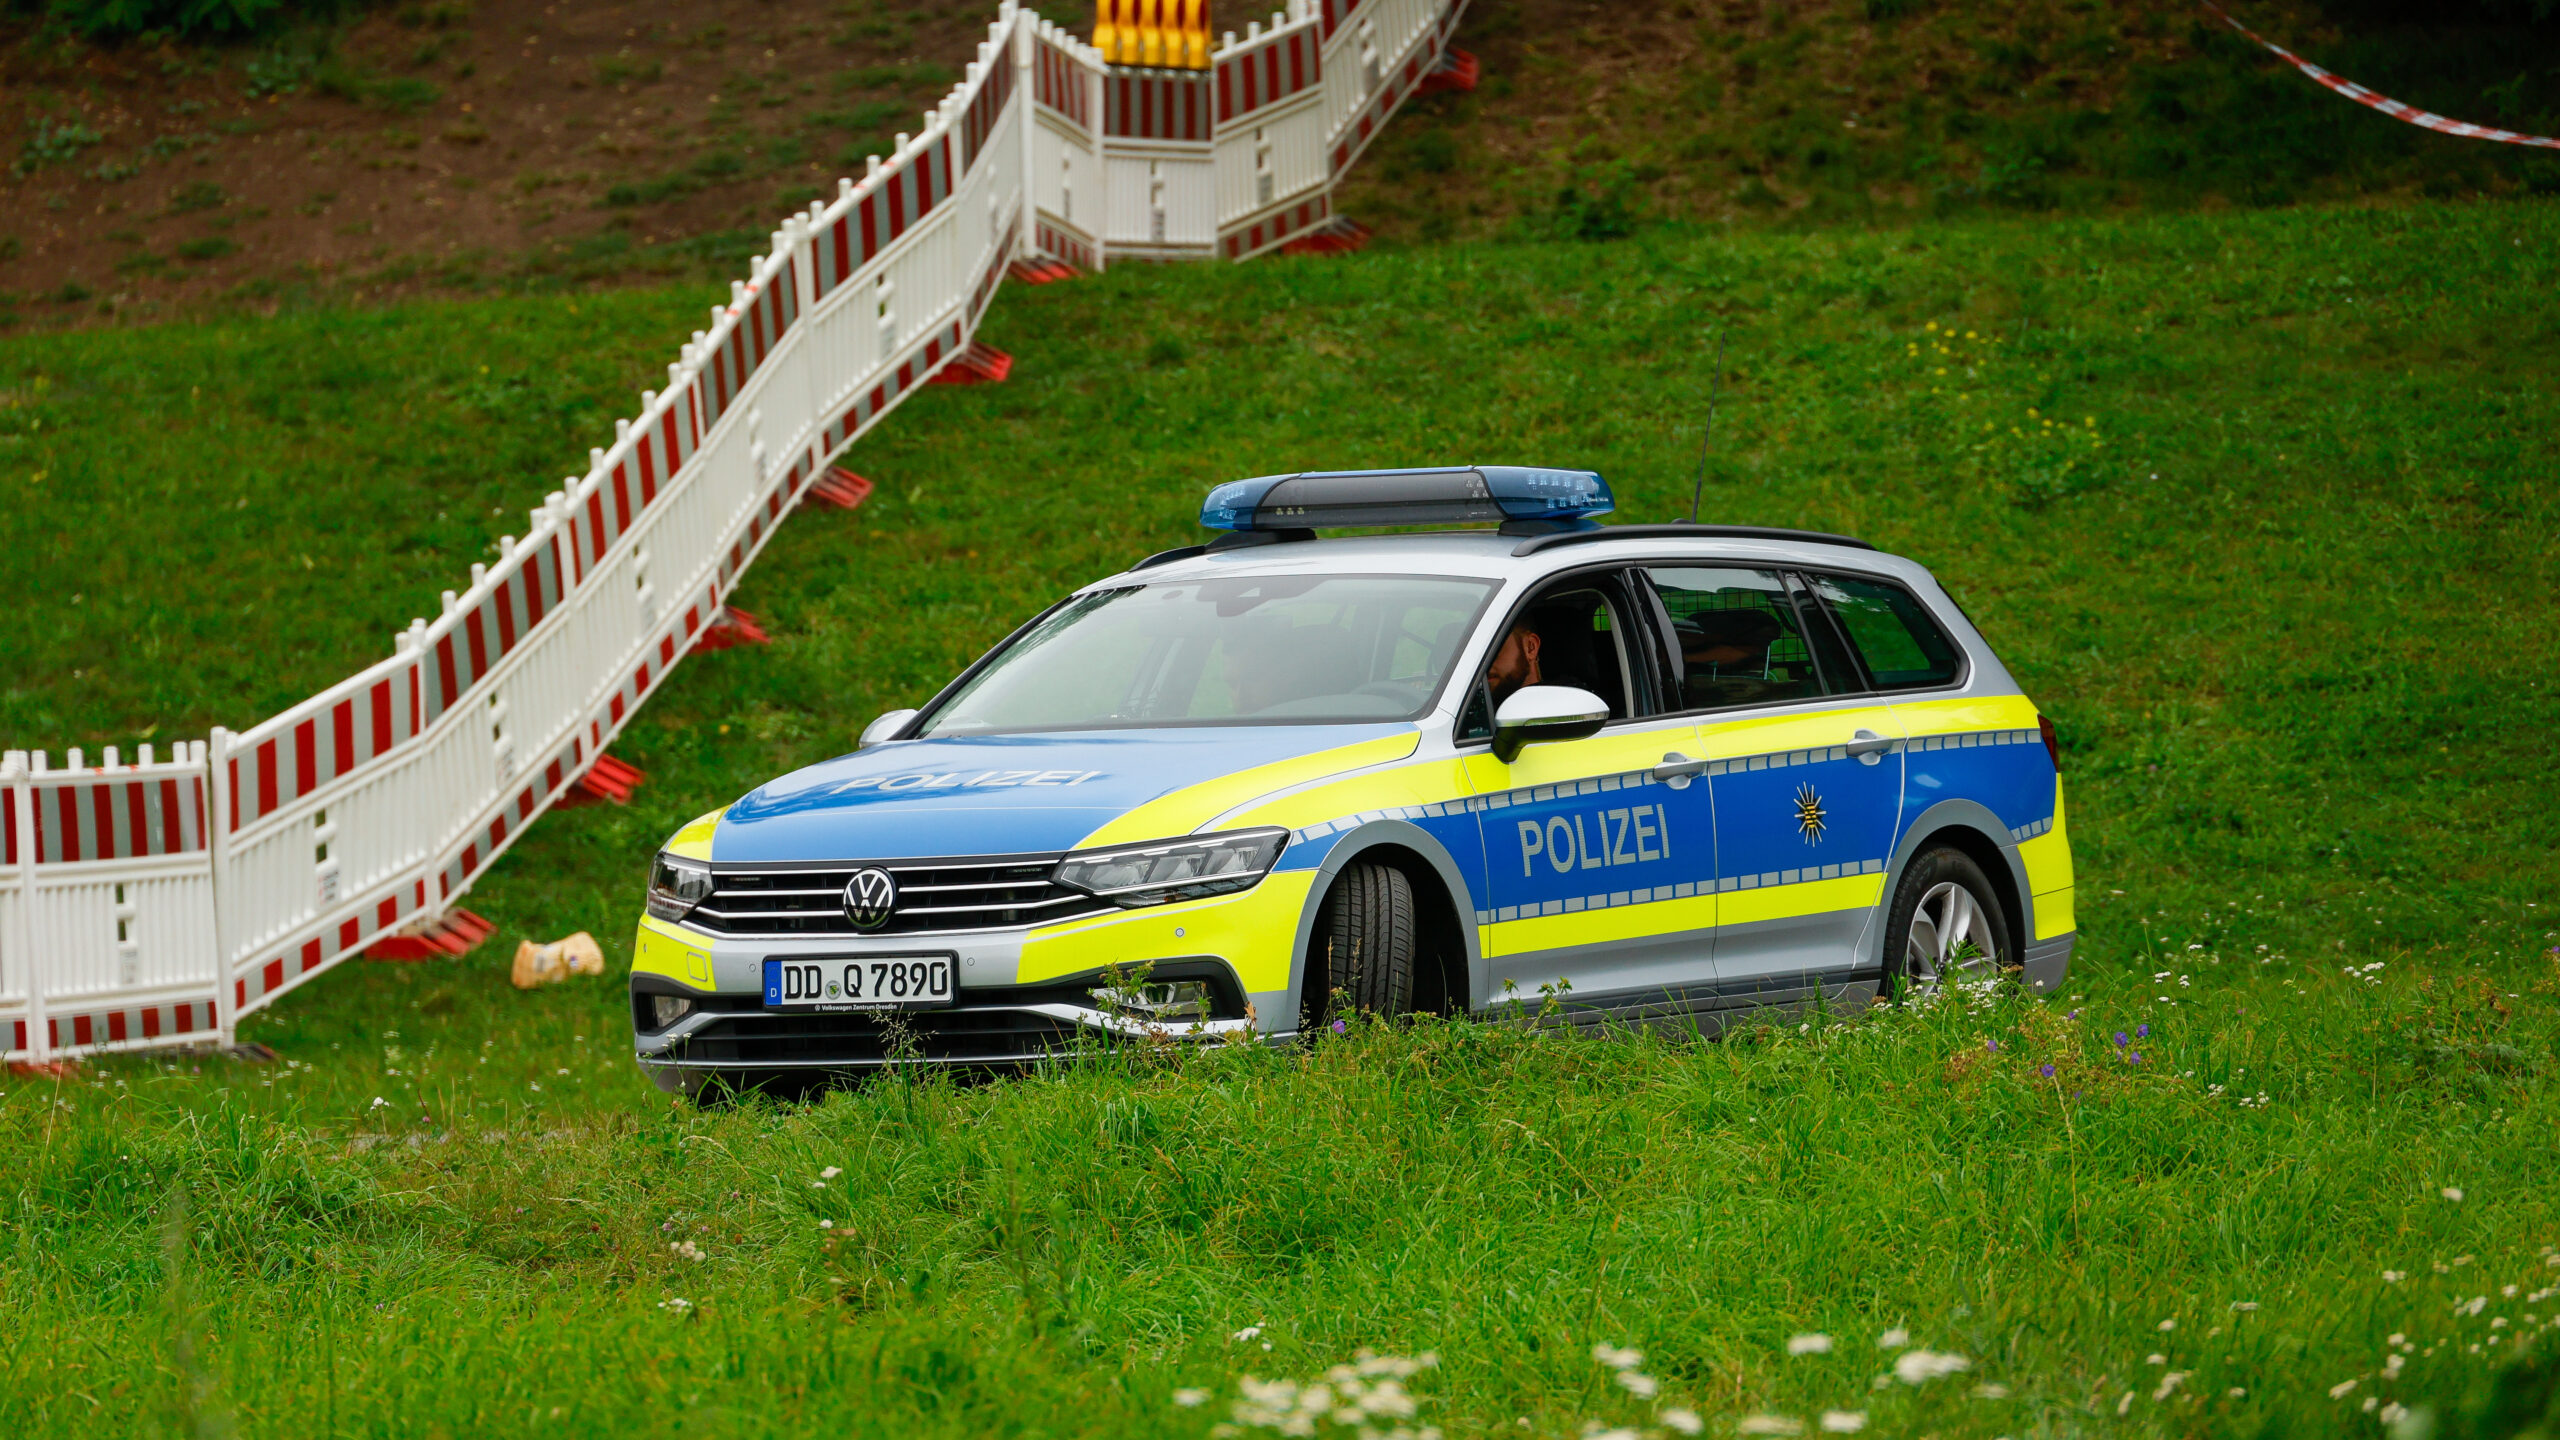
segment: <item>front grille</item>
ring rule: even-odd
[[[898,902],[888,922],[876,930],[858,930],[846,918],[842,892],[859,866],[753,871],[715,870],[713,894],[687,916],[687,923],[721,935],[771,937],[840,937],[862,935],[915,935],[1030,926],[1109,911],[1111,904],[1050,880],[1059,855],[1034,855],[976,859],[936,859],[881,863],[898,882]]]
[[[1028,1009],[982,1008],[894,1013],[766,1013],[725,1015],[680,1038],[664,1058],[684,1064],[750,1068],[763,1065],[872,1067],[902,1059],[948,1064],[1027,1064],[1048,1056],[1063,1057],[1095,1042],[1072,1021]]]

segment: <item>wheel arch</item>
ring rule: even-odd
[[[1905,828],[1887,871],[1879,906],[1879,919],[1889,921],[1893,902],[1909,863],[1923,848],[1944,844],[1961,851],[1978,864],[1997,891],[2007,924],[2011,963],[2021,963],[2034,930],[2031,894],[2015,843],[1998,839],[2009,832],[1994,813],[1977,802],[1952,798],[1932,806]],[[1875,927],[1872,953],[1865,958],[1871,965],[1885,964],[1886,924],[1880,923]]]
[[[1404,871],[1415,892],[1419,921],[1441,966],[1440,982],[1457,1013],[1466,1013],[1482,989],[1483,969],[1471,895],[1460,866],[1437,839],[1420,827],[1404,821],[1384,820],[1370,823],[1338,839],[1320,863],[1297,923],[1292,953],[1288,996],[1292,1012],[1274,1030],[1293,1033],[1304,1020],[1298,1009],[1306,981],[1305,969],[1314,931],[1322,906],[1341,870],[1356,862],[1389,864]],[[1416,973],[1416,995],[1426,994],[1423,975]]]

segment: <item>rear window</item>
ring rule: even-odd
[[[1916,598],[1898,586],[1869,579],[1818,575],[1807,577],[1815,594],[1839,623],[1865,667],[1874,686],[1881,690],[1919,689],[1953,684],[1961,668],[1961,653]]]

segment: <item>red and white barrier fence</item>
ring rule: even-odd
[[[56,770],[41,751],[0,755],[0,1040],[11,1060],[232,1037],[239,1018],[395,931],[442,918],[532,820],[579,783],[646,697],[723,616],[726,599],[787,512],[827,474],[827,462],[938,371],[957,362],[999,376],[1003,366],[967,352],[985,307],[1016,262],[1099,269],[1110,255],[1243,258],[1328,223],[1332,182],[1439,60],[1463,0],[1307,0],[1217,47],[1209,71],[1118,71],[1066,32],[1005,0],[962,81],[858,181],[784,221],[769,249],[606,446],[562,484],[430,620],[413,621],[384,661],[251,729],[90,766],[77,750]],[[1161,99],[1178,91],[1192,108],[1168,120]]]

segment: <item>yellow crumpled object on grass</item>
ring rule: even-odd
[[[606,969],[600,945],[590,933],[581,931],[553,944],[538,945],[529,940],[520,943],[513,960],[511,980],[518,989],[530,989],[541,985],[562,982],[574,975],[602,975]]]

